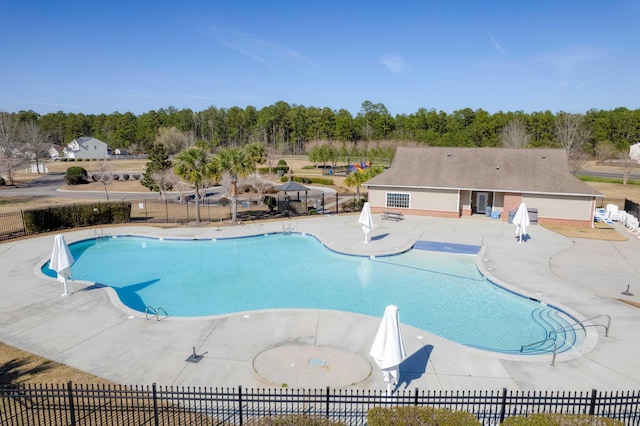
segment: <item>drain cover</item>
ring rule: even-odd
[[[315,358],[311,358],[308,363],[309,365],[314,366],[321,366],[319,367],[325,366],[326,362],[324,359]]]

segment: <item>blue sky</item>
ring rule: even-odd
[[[591,109],[640,108],[640,4],[637,0],[441,1],[274,1],[134,1],[58,1],[2,0],[0,10],[0,111],[33,110],[41,114],[58,111],[93,114],[131,111],[136,115],[170,106],[200,111],[212,106],[222,108],[254,106],[259,109],[281,100],[290,104],[350,110],[355,116],[364,100],[384,104],[392,115],[415,113],[420,107],[450,113],[466,107],[490,111],[564,111],[578,113]]]

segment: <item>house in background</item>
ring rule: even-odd
[[[103,159],[108,157],[108,151],[107,144],[93,137],[82,137],[75,139],[64,148],[65,157],[75,159]]]
[[[640,165],[640,143],[637,143],[630,146],[630,148],[629,157],[634,160],[636,160]]]
[[[48,153],[51,159],[54,160],[58,160],[63,157],[64,157],[64,147],[60,146],[62,145],[52,144],[50,148],[48,149]]]
[[[389,169],[362,184],[368,189],[368,198],[373,212],[396,211],[416,215],[447,217],[454,218],[487,213],[504,221],[509,220],[509,212],[515,211],[522,201],[531,209],[537,209],[537,223],[591,227],[597,199],[604,196],[570,173],[566,153],[561,149],[469,148],[447,147],[399,147]]]

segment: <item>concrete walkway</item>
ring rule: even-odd
[[[69,282],[71,297],[61,297],[62,285],[40,273],[40,266],[49,258],[54,235],[50,235],[0,244],[0,341],[120,383],[226,387],[263,387],[385,389],[385,383],[368,353],[380,319],[346,312],[318,310],[273,310],[195,319],[170,318],[157,321],[123,306],[112,290],[77,281]],[[181,227],[123,226],[73,231],[65,234],[68,243],[98,234],[196,238],[219,238],[288,230],[313,234],[334,251],[374,256],[407,250],[418,240],[479,245],[483,248],[477,259],[480,270],[498,283],[563,308],[582,319],[608,313],[611,317],[610,337],[604,337],[604,327],[590,327],[586,344],[558,356],[555,366],[551,367],[551,355],[518,357],[470,349],[424,331],[403,325],[403,334],[409,358],[401,365],[401,389],[448,390],[585,390],[637,390],[640,386],[640,309],[621,302],[617,298],[640,302],[640,241],[620,227],[617,231],[629,237],[629,241],[619,242],[568,239],[539,226],[529,227],[530,240],[519,245],[514,238],[514,226],[485,218],[446,219],[408,216],[400,222],[382,221],[376,214],[371,242],[365,245],[356,215],[328,216],[221,227]],[[633,296],[621,295],[628,285]],[[606,325],[606,317],[593,322]],[[198,356],[193,362],[193,348]]]

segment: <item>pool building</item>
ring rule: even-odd
[[[414,215],[456,218],[481,214],[505,221],[509,220],[509,212],[516,210],[520,203],[524,203],[533,211],[538,222],[543,224],[591,227],[593,220],[593,214],[597,200],[604,196],[570,173],[566,152],[562,149],[466,148],[447,147],[399,147],[389,169],[363,184],[368,190],[372,211],[380,213],[389,210]]]

